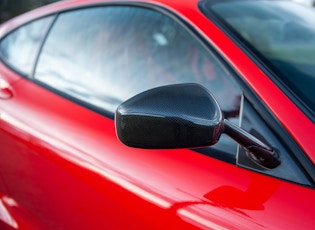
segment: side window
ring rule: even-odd
[[[21,73],[27,75],[31,75],[33,70],[34,66],[40,47],[47,32],[52,22],[53,18],[52,16],[34,21],[23,26],[17,29],[11,33],[1,40],[0,45],[0,56],[2,60]]]
[[[194,36],[177,21],[161,13],[146,8],[122,6],[108,6],[106,7],[95,7],[66,12],[59,15],[43,47],[35,73],[35,79],[70,96],[97,107],[113,112],[121,102],[145,90],[163,85],[192,82],[201,84],[210,90],[217,98],[223,111],[228,118],[238,122],[241,96],[241,92],[231,79],[230,73],[225,69],[214,55]],[[236,143],[223,137],[221,143],[218,148],[232,152],[235,159]]]

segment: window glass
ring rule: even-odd
[[[247,42],[249,48],[255,53],[259,54],[260,58],[275,72],[275,76],[289,89],[287,95],[291,95],[293,93],[295,101],[299,101],[299,105],[302,104],[302,109],[306,112],[310,111],[314,119],[315,111],[315,90],[314,92],[315,79],[315,10],[310,7],[301,6],[292,2],[282,1],[235,1],[213,2],[209,2],[206,9],[215,14],[226,23],[243,39]]]
[[[30,75],[32,73],[37,55],[44,38],[53,19],[53,17],[47,17],[30,23],[19,28],[11,33],[2,40],[0,44],[0,53],[1,59],[10,65],[18,71],[26,75]]]
[[[206,87],[216,96],[225,115],[236,122],[238,121],[241,93],[230,77],[230,73],[226,71],[214,55],[209,52],[201,43],[180,24],[174,20],[158,12],[144,8],[121,6],[112,6],[110,7],[97,7],[77,10],[60,14],[51,30],[49,35],[43,47],[35,74],[36,79],[75,98],[111,112],[115,111],[118,105],[125,100],[145,90],[163,85],[182,83],[199,83]],[[232,152],[235,154],[236,144],[229,144],[227,148],[233,148]]]

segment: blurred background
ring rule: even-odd
[[[0,0],[0,23],[1,23],[15,16],[23,13],[32,9],[51,3],[58,1],[56,0]]]

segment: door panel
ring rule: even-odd
[[[0,101],[1,120],[0,139],[1,150],[0,157],[0,172],[7,186],[6,196],[10,197],[33,217],[34,225],[41,226],[45,225],[52,229],[74,229],[129,228],[139,229],[158,228],[194,228],[193,225],[203,228],[214,228],[223,227],[231,229],[255,229],[271,227],[288,228],[294,226],[305,227],[312,222],[315,199],[312,195],[312,190],[248,171],[189,150],[146,150],[134,149],[124,146],[116,139],[113,121],[64,99],[26,80],[22,79],[14,85],[15,97],[9,100]],[[287,219],[292,220],[288,224]]]

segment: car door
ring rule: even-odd
[[[0,72],[9,80],[12,97],[0,100],[1,127],[0,132],[1,147],[0,171],[3,181],[0,188],[3,226],[13,229],[22,226],[29,229],[103,229],[200,228],[255,229],[263,228],[310,227],[313,216],[310,205],[315,203],[312,190],[294,183],[310,185],[308,178],[287,153],[282,155],[286,163],[278,171],[269,174],[249,166],[250,170],[237,166],[236,156],[239,148],[236,143],[224,136],[217,145],[211,148],[170,150],[145,150],[126,147],[116,138],[113,118],[116,107],[126,99],[147,89],[163,85],[190,82],[202,84],[216,96],[227,118],[236,124],[240,124],[240,112],[245,105],[247,111],[253,108],[243,97],[241,88],[234,79],[238,76],[221,57],[176,16],[160,8],[134,4],[130,5],[109,5],[70,9],[36,20],[18,28],[0,41],[3,64]],[[35,55],[31,62],[24,65],[16,60],[26,56],[17,51],[10,51],[10,45],[20,37],[20,32],[35,23],[43,23],[35,33],[43,34],[30,42],[39,41],[38,49],[26,48],[28,52]],[[259,129],[270,133],[268,128],[254,110],[253,112],[259,121]],[[272,135],[275,144],[281,146],[281,141]],[[294,170],[288,179],[284,170]],[[287,218],[296,220],[288,223]],[[299,200],[291,199],[299,195]],[[284,182],[290,179],[295,182]]]

